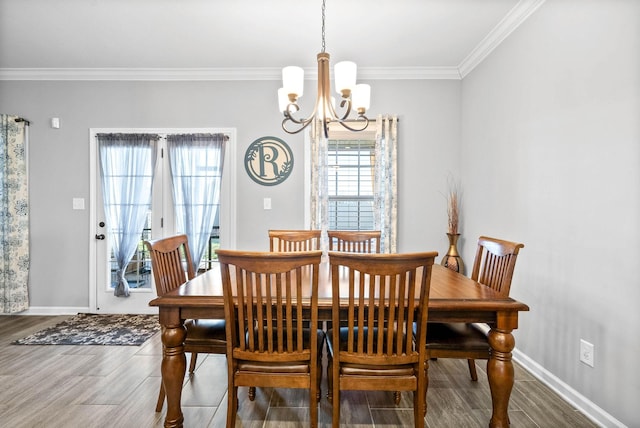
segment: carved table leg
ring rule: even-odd
[[[493,414],[490,423],[490,427],[495,428],[504,428],[509,427],[508,408],[509,401],[514,382],[514,371],[511,352],[514,348],[515,344],[515,340],[510,330],[492,328],[488,334],[488,340],[491,347],[491,356],[487,364],[487,371],[493,406]]]
[[[167,428],[182,428],[184,419],[181,410],[181,395],[186,367],[186,358],[183,345],[186,334],[186,329],[182,323],[175,325],[165,325],[162,333],[163,353],[163,358],[161,366],[162,380],[166,392],[167,406],[167,412],[164,425]]]

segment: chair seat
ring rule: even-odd
[[[185,346],[190,346],[205,345],[209,346],[218,344],[226,349],[225,320],[201,319],[196,320],[188,320],[184,323],[187,330],[187,335],[185,341]]]
[[[369,376],[415,376],[415,371],[413,365],[409,364],[403,365],[388,366],[372,364],[366,364],[342,362],[340,368],[340,373],[346,375]],[[347,352],[347,340],[349,331],[347,327],[340,327],[340,341],[341,351]],[[333,331],[331,328],[327,333],[327,344],[330,357],[334,354],[334,348],[332,344]],[[367,343],[367,334],[368,330],[366,327],[363,331],[364,343],[363,345],[366,349]],[[355,344],[357,344],[359,338],[358,329],[356,326],[353,330],[356,337]],[[378,332],[378,328],[374,328],[374,340],[376,340]],[[374,349],[377,347],[374,343]]]
[[[277,374],[288,373],[286,374],[295,373],[310,373],[310,366],[308,362],[304,363],[300,362],[262,362],[239,360],[236,367],[237,372],[267,373]]]
[[[426,345],[427,349],[450,350],[479,351],[484,351],[489,352],[489,347],[486,334],[473,324],[461,323],[428,323]]]
[[[340,369],[340,374],[346,375],[367,376],[390,376],[394,377],[403,376],[417,376],[412,365],[388,367],[383,366],[342,363]]]
[[[308,360],[300,361],[292,361],[280,362],[245,360],[238,360],[236,368],[237,371],[261,373],[309,373],[310,369],[309,362]],[[317,342],[319,351],[324,346],[325,334],[323,330],[317,328]],[[303,332],[303,340],[305,343],[305,347],[308,349],[310,337],[310,330],[306,329]],[[265,328],[265,344],[267,332]],[[292,335],[296,336],[295,329]],[[284,346],[286,347],[286,342]]]

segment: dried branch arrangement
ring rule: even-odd
[[[460,199],[460,195],[459,186],[454,180],[450,178],[448,182],[447,206],[448,224],[448,234],[455,234],[459,233],[459,219]]]

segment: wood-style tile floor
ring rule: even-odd
[[[30,346],[10,345],[12,341],[54,324],[68,317],[21,316],[0,316],[0,426],[16,428],[97,427],[140,428],[162,426],[166,408],[160,413],[154,412],[160,381],[161,344],[159,333],[141,346]],[[427,426],[433,428],[487,427],[491,412],[491,401],[483,361],[478,362],[479,382],[470,382],[466,361],[440,359],[430,363],[429,378]],[[510,403],[509,415],[512,427],[595,427],[593,423],[516,364],[516,380]],[[224,427],[226,418],[226,362],[224,356],[200,354],[193,378],[186,377],[182,397],[182,405],[186,427],[201,428]],[[240,388],[237,427],[307,427],[309,417],[307,391],[279,389],[258,389],[255,402],[247,399],[247,390]],[[350,391],[343,393],[341,403],[341,427],[386,427],[413,426],[412,401],[408,393],[403,394],[400,405],[394,405],[392,393],[377,393]],[[331,405],[326,401],[326,379],[320,406],[320,426],[331,426]]]

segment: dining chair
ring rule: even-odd
[[[161,296],[177,288],[188,280],[193,279],[195,274],[187,236],[183,234],[160,239],[143,241],[150,253],[151,264],[157,295]],[[226,347],[225,324],[224,320],[216,320],[199,319],[197,320],[185,320],[186,336],[183,351],[191,353],[189,373],[191,376],[195,369],[198,353],[226,354]],[[159,413],[162,409],[165,397],[165,390],[162,382],[155,411]]]
[[[400,254],[368,254],[329,252],[332,286],[332,325],[341,327],[331,329],[327,334],[329,399],[333,406],[332,421],[333,427],[338,427],[340,422],[340,390],[413,391],[414,403],[414,423],[416,427],[424,427],[426,407],[425,397],[428,383],[428,356],[425,348],[427,328],[428,306],[432,267],[437,253],[431,252]],[[413,328],[414,322],[418,326],[414,339]],[[339,325],[341,320],[346,321],[346,326]]]
[[[324,341],[324,332],[318,328],[318,274],[322,251],[278,252],[247,252],[228,250],[216,250],[221,269],[226,325],[228,376],[227,427],[234,427],[238,405],[238,386],[288,388],[303,388],[309,390],[310,425],[316,428],[318,421],[318,403],[320,398],[321,362],[321,352]]]
[[[353,252],[358,253],[380,253],[380,245],[381,231],[361,231],[339,230],[328,230],[329,247],[329,251]]]
[[[313,251],[320,249],[321,230],[272,230],[274,229],[268,231],[270,246],[270,251],[275,252]]]
[[[478,381],[475,359],[490,359],[490,348],[486,332],[488,326],[480,324],[452,323],[433,323],[429,325],[426,345],[431,358],[460,358],[467,359],[472,381]],[[471,276],[472,279],[493,289],[499,293],[501,297],[508,297],[510,290],[514,269],[519,251],[524,246],[523,244],[482,236],[478,240],[478,244]]]
[[[315,251],[320,249],[321,230],[306,230],[284,229],[280,230],[270,229],[269,233],[270,252],[286,252],[309,251]],[[249,387],[248,394],[250,401],[254,401],[256,392],[255,387]]]

